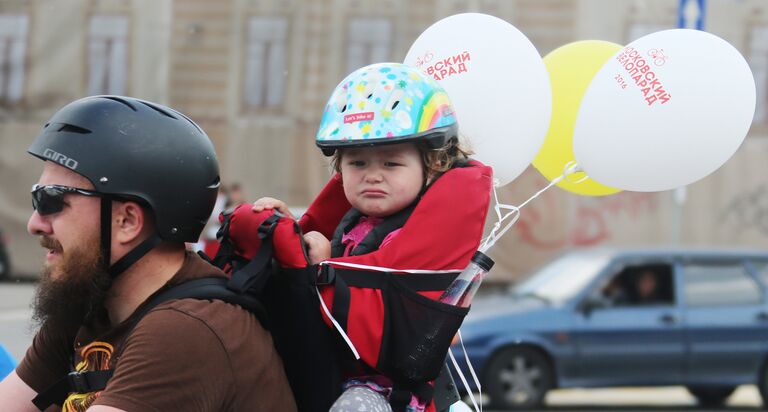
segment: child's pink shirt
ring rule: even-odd
[[[347,233],[343,234],[341,243],[346,246],[343,255],[344,256],[349,256],[350,252],[378,225],[383,222],[383,218],[362,216],[355,226]],[[386,235],[379,247],[383,247],[393,239],[402,230],[399,228]]]

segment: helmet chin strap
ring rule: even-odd
[[[113,280],[155,247],[163,241],[157,234],[151,235],[137,246],[111,265],[111,236],[112,198],[106,195],[101,197],[101,255],[104,268],[109,273],[112,280]],[[107,284],[105,290],[110,288]]]

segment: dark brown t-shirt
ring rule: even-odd
[[[164,303],[151,310],[131,329],[135,321],[132,317],[114,328],[105,323],[79,328],[76,334],[61,332],[56,335],[44,326],[37,334],[16,372],[24,382],[39,393],[76,367],[80,371],[114,368],[114,374],[104,391],[86,396],[69,396],[68,401],[74,410],[83,411],[93,405],[106,405],[129,411],[296,411],[296,406],[280,360],[268,332],[264,330],[254,315],[238,306],[218,301],[183,299]],[[165,287],[200,277],[224,274],[195,255],[188,252],[182,267]]]

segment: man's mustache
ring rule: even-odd
[[[41,236],[40,239],[40,245],[44,248],[52,250],[55,252],[61,252],[64,250],[63,249],[60,243],[56,240],[47,236]]]

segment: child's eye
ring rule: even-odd
[[[395,162],[385,162],[385,166],[388,167],[392,167],[401,166],[402,164]]]
[[[349,165],[357,167],[360,167],[365,165],[365,162],[361,160],[350,160],[348,163]]]

